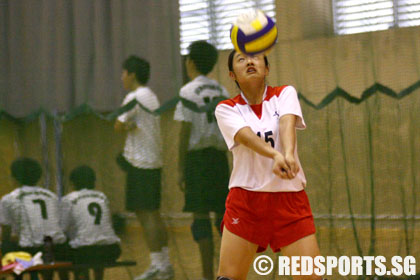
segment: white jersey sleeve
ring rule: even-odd
[[[136,105],[130,110],[122,114],[118,117],[118,121],[125,123],[129,122],[134,121],[138,109],[138,105]],[[123,106],[135,99],[135,95],[133,94],[128,94],[124,99],[122,105]]]
[[[99,245],[108,245],[121,242],[114,232],[112,226],[109,208],[109,202],[105,195],[99,191],[83,189],[84,190],[73,192],[63,198],[61,206],[62,208],[62,216],[63,220],[62,224],[69,239],[69,243],[72,248],[76,248],[84,246]]]
[[[231,104],[231,100],[227,100],[220,103],[216,108],[215,114],[219,128],[224,138],[229,150],[232,150],[236,145],[234,138],[236,134],[241,128],[249,126],[243,118],[240,113],[235,106]]]
[[[11,225],[12,223],[12,219],[9,208],[11,208],[7,206],[8,199],[6,194],[0,201],[0,224],[3,225]]]
[[[193,120],[193,111],[184,106],[181,100],[177,103],[176,109],[174,115],[174,120],[179,121],[190,122],[190,124]],[[185,88],[184,88],[180,90],[180,97],[182,98],[186,98],[187,93],[185,92]]]
[[[297,93],[294,87],[290,86],[287,86],[284,90],[282,94],[278,97],[279,115],[280,115],[279,119],[283,116],[288,114],[292,114],[297,116],[298,118],[296,124],[296,128],[301,129],[307,128],[303,118],[302,112],[298,98]]]

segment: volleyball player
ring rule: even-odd
[[[315,235],[315,229],[312,212],[305,192],[306,180],[298,157],[296,145],[296,128],[304,129],[305,125],[296,91],[292,86],[272,87],[266,85],[265,80],[269,72],[268,60],[264,55],[247,56],[232,50],[228,62],[230,79],[236,82],[242,93],[234,98],[219,103],[215,112],[218,124],[227,145],[233,154],[233,166],[229,186],[230,190],[226,203],[226,210],[223,221],[223,232],[221,246],[218,279],[223,280],[231,279],[242,280],[246,279],[250,265],[256,252],[264,251],[269,244],[274,252],[281,251],[284,256],[319,256],[319,250]],[[293,276],[293,279],[322,279],[313,275],[311,276]]]
[[[44,239],[47,235],[52,238],[54,249],[54,255],[56,260],[66,260],[66,238],[59,224],[59,208],[57,195],[47,189],[37,186],[42,174],[42,168],[38,162],[30,158],[18,158],[11,165],[11,172],[12,176],[16,181],[21,186],[3,197],[0,202],[0,212],[2,213],[0,223],[2,226],[2,254],[12,251],[24,251],[33,255],[44,250]],[[43,279],[52,279],[52,272],[43,272]],[[31,279],[37,279],[36,275],[32,274]],[[64,280],[64,275],[59,277]]]
[[[143,228],[146,242],[150,252],[151,266],[142,274],[135,278],[137,280],[158,279],[162,280],[171,279],[174,274],[169,257],[167,232],[159,212],[161,197],[161,179],[162,159],[160,125],[160,118],[137,105],[135,107],[119,116],[115,124],[115,129],[120,132],[125,131],[127,135],[123,154],[120,158],[120,164],[126,172],[126,209],[135,213]],[[150,76],[150,66],[147,61],[136,56],[131,56],[123,62],[123,69],[121,78],[124,88],[129,92],[124,99],[123,106],[134,100],[150,111],[158,109],[160,105],[157,97],[150,88],[146,86]]]
[[[214,253],[214,247],[212,235],[212,229],[209,212],[214,211],[216,216],[216,227],[220,230],[220,223],[225,209],[224,204],[228,190],[229,171],[225,144],[218,128],[213,112],[204,113],[196,112],[185,106],[183,102],[179,102],[175,112],[174,119],[182,122],[180,138],[179,161],[179,170],[181,185],[185,185],[185,205],[183,211],[193,212],[193,222],[191,226],[192,236],[199,246],[202,265],[203,279],[214,279],[213,265]],[[193,103],[200,107],[210,103],[217,98],[228,98],[228,92],[218,82],[207,77],[212,70],[217,61],[218,53],[214,46],[204,41],[195,41],[189,47],[185,63],[188,77],[192,80],[180,89],[180,97]]]
[[[75,190],[63,197],[60,207],[61,209],[61,224],[63,229],[68,236],[72,261],[77,264],[97,264],[112,263],[119,257],[121,252],[120,245],[120,240],[116,235],[112,227],[108,200],[104,193],[94,190],[96,177],[93,169],[88,166],[80,166],[71,171],[70,178]],[[87,270],[83,271],[75,271],[75,279],[89,279]],[[103,268],[94,268],[95,280],[103,280]]]

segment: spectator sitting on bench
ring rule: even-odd
[[[42,169],[40,165],[36,160],[29,158],[18,158],[10,166],[12,176],[17,182],[21,186],[3,197],[0,202],[0,223],[2,227],[2,253],[4,256],[7,252],[18,251],[24,251],[33,255],[40,251],[43,251],[44,245],[44,238],[48,237],[53,243],[55,260],[65,260],[66,244],[65,246],[66,237],[59,225],[59,211],[58,198],[54,193],[47,189],[37,186],[42,174]],[[52,279],[52,271],[42,272],[43,279]],[[38,279],[37,272],[31,273],[31,279]],[[65,280],[65,275],[60,278]]]
[[[116,235],[112,227],[108,200],[104,193],[94,190],[96,177],[93,169],[88,166],[80,166],[71,171],[70,179],[76,191],[70,193],[63,197],[61,204],[61,220],[62,226],[69,239],[71,258],[74,264],[92,264],[97,265],[115,262],[121,253],[120,244],[120,240]],[[89,279],[87,269],[85,270],[75,271],[75,279]],[[104,267],[94,267],[95,280],[103,279]]]

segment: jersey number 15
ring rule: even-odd
[[[265,139],[264,139],[266,143],[270,143],[273,149],[275,147],[275,143],[273,137],[272,138],[273,134],[273,132],[272,131],[268,131],[264,133],[264,135]],[[257,132],[257,136],[261,138],[261,132]]]

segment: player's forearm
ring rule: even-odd
[[[283,152],[284,150],[284,155],[294,155],[295,150],[296,136],[296,131],[295,127],[296,123],[296,116],[294,115],[284,115],[280,120],[279,128],[280,132],[280,136],[282,147]]]
[[[271,145],[265,142],[252,131],[250,127],[244,127],[237,132],[235,136],[235,142],[236,142],[245,146],[259,154],[266,157],[274,159],[275,156],[277,156],[281,155],[278,151],[271,147]]]

